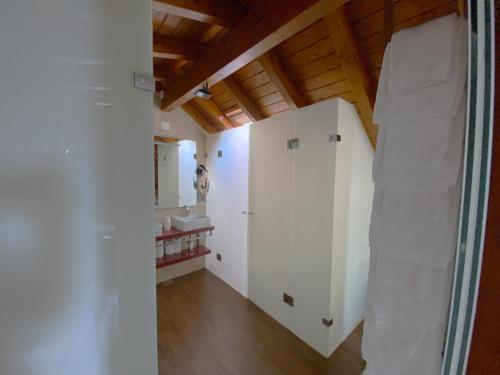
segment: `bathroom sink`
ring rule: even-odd
[[[206,227],[210,226],[210,218],[206,216],[197,214],[190,214],[187,216],[172,216],[171,221],[173,227],[181,231],[188,231]]]

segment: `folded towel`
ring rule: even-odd
[[[446,191],[418,192],[406,190],[386,189],[380,189],[376,186],[376,192],[377,202],[373,202],[373,208],[375,215],[390,219],[410,222],[421,221],[429,223],[444,224],[455,224],[459,209],[460,203],[460,188],[458,184]]]
[[[369,242],[371,247],[379,249],[378,251],[396,258],[427,266],[445,269],[453,258],[456,248],[457,224],[444,224],[428,222],[411,222],[386,218],[374,215],[370,227]]]
[[[387,327],[383,325],[374,317],[365,319],[364,328],[362,349],[363,357],[368,363],[367,370],[364,374],[404,375],[434,375],[440,372],[442,360],[441,353],[443,338],[445,334],[445,327],[442,325],[433,330],[418,328],[410,323],[410,329],[405,329],[405,335],[401,335],[393,329]],[[411,318],[406,315],[406,320],[411,322]],[[377,317],[384,315],[380,314]]]
[[[374,282],[381,287],[385,286],[399,291],[410,297],[420,301],[429,299],[434,295],[443,295],[446,291],[445,289],[448,285],[448,279],[447,272],[440,268],[427,266],[416,263],[395,258],[373,248],[372,253],[374,257],[373,267],[370,271],[374,273]],[[452,266],[451,260],[449,265],[446,269]]]
[[[373,119],[375,124],[387,124],[439,117],[455,117],[462,97],[463,90],[466,84],[467,62],[467,55],[465,25],[464,21],[458,20],[459,29],[454,37],[454,48],[458,63],[451,68],[451,73],[445,81],[428,87],[391,96],[389,92],[389,78],[391,43],[386,47],[378,87]]]
[[[380,286],[370,274],[367,289],[367,299],[366,304],[388,314],[393,314],[396,316],[404,316],[416,326],[434,328],[438,327],[445,321],[449,300],[447,297],[452,283],[453,275],[453,266],[451,266],[441,272],[445,273],[445,278],[441,281],[442,285],[436,285],[431,294],[425,299],[420,299],[411,294],[384,285]]]
[[[458,63],[458,56],[454,50],[454,38],[459,26],[457,15],[452,14],[434,20],[415,27],[404,29],[394,34],[391,41],[389,68],[389,95],[399,94],[420,89],[443,82],[449,78],[451,67]]]
[[[437,118],[397,123],[380,126],[377,147],[372,172],[373,181],[377,183],[380,188],[406,189],[416,191],[446,191],[449,187],[457,185],[462,163],[466,108],[466,98],[465,91],[462,91],[461,100],[458,112],[454,118]]]

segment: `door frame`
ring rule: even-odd
[[[468,42],[469,47],[468,92],[468,104],[462,188],[462,198],[456,260],[445,350],[442,371],[442,375],[458,375],[466,372],[477,302],[478,290],[483,255],[492,151],[494,80],[494,7],[493,0],[468,0],[468,7]]]

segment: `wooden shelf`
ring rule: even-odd
[[[204,256],[211,253],[211,250],[204,246],[199,245],[192,250],[184,250],[179,253],[171,255],[165,255],[164,257],[156,259],[156,269],[162,268],[167,266],[185,261],[202,256]]]
[[[172,230],[163,231],[160,235],[156,236],[156,241],[160,241],[169,240],[180,238],[193,234],[206,232],[210,232],[216,228],[213,226],[208,226],[210,227],[206,227],[193,230],[189,231],[181,231],[175,228],[170,229]]]

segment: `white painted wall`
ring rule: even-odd
[[[132,87],[133,71],[151,72],[151,1],[87,0],[28,0],[24,1],[3,1],[0,6],[0,196],[0,374],[67,375],[152,375],[157,373],[153,222],[153,182],[152,113],[152,95]]]
[[[371,175],[374,152],[354,107],[349,103],[343,100],[339,100],[338,132],[341,136],[341,142],[337,143],[336,150],[334,214],[333,219],[333,245],[331,289],[331,309],[333,321],[330,333],[328,354],[332,353],[363,319],[368,275],[370,251],[368,237],[374,187]]]
[[[213,252],[206,257],[206,268],[220,278],[244,296],[248,296],[248,224],[247,220],[248,202],[248,163],[249,141],[249,126],[245,126],[207,136],[207,167],[209,172],[210,190],[207,199],[207,213],[216,229],[211,237],[207,238],[207,245]],[[222,254],[222,261],[216,261],[216,253]],[[222,157],[218,157],[218,150],[222,151]]]

